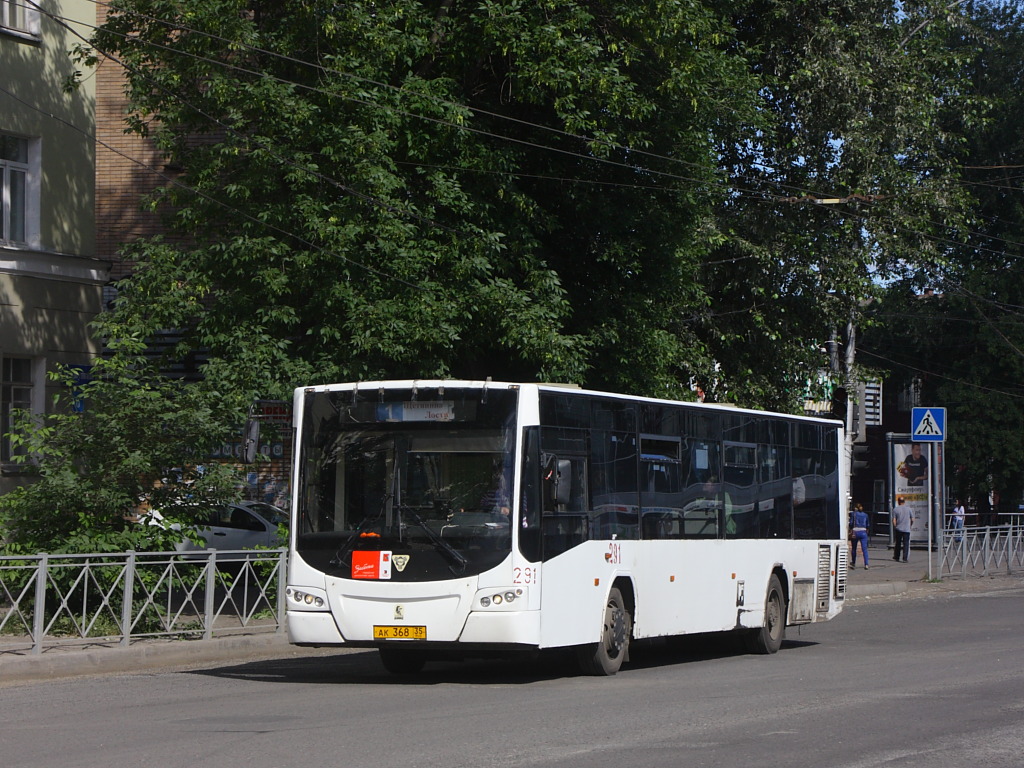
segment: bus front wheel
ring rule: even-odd
[[[786,604],[780,580],[774,573],[769,580],[765,601],[765,613],[762,627],[751,632],[747,637],[748,648],[752,653],[767,654],[776,653],[780,648],[784,637],[786,618]]]
[[[380,659],[386,670],[394,674],[405,675],[418,673],[422,670],[426,662],[426,652],[418,649],[404,649],[388,647],[380,647],[379,651]]]
[[[604,676],[616,675],[628,654],[628,649],[632,628],[632,619],[618,588],[613,587],[609,593],[603,616],[603,625],[601,641],[577,647],[577,657],[581,671],[585,674]]]

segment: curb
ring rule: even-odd
[[[286,633],[268,635],[251,635],[211,640],[182,641],[178,640],[140,642],[127,648],[115,647],[103,647],[90,649],[53,647],[36,656],[27,652],[0,656],[0,685],[101,674],[133,673],[145,670],[157,670],[175,667],[200,666],[221,661],[241,663],[252,660],[300,655],[308,655],[309,651],[289,645]]]
[[[846,592],[846,597],[854,599],[864,597],[897,595],[908,591],[909,587],[908,582],[902,581],[892,581],[873,584],[857,585],[847,585]]]

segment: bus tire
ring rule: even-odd
[[[786,603],[780,580],[774,573],[769,580],[765,601],[764,622],[762,627],[751,632],[747,636],[747,647],[750,652],[761,654],[775,654],[780,648],[785,635],[786,613]]]
[[[402,675],[416,674],[422,670],[427,660],[425,651],[416,649],[404,649],[388,647],[381,647],[379,650],[380,660],[387,671],[393,674]]]
[[[609,593],[603,615],[602,624],[602,636],[599,642],[576,647],[579,669],[585,674],[599,676],[611,676],[617,673],[628,654],[628,648],[632,630],[632,619],[618,588],[613,587]]]

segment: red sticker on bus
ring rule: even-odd
[[[352,579],[391,579],[391,551],[352,551]]]

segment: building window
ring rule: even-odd
[[[35,37],[39,36],[39,10],[23,0],[0,0],[0,28]]]
[[[12,456],[23,451],[12,449],[9,433],[13,430],[13,413],[18,410],[34,411],[36,402],[33,370],[35,366],[33,358],[23,357],[12,357],[4,356],[0,362],[0,431],[0,461],[6,463],[12,461]]]
[[[0,205],[0,243],[11,244],[28,244],[33,241],[32,199],[37,175],[32,173],[36,153],[31,140],[22,137],[0,134],[0,193],[2,193],[2,205]]]

